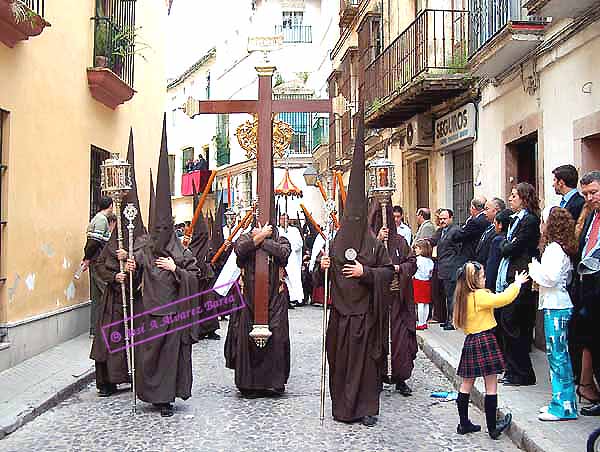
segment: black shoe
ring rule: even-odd
[[[441,322],[443,323],[439,323],[438,326],[441,328],[445,328],[447,325],[447,323],[445,322]]]
[[[446,324],[445,326],[444,324],[443,330],[447,331],[454,330],[455,330],[455,327],[451,324]]]
[[[481,426],[473,423],[469,421],[469,424],[462,426],[464,425],[458,424],[457,426],[457,430],[456,430],[458,434],[463,435],[467,434],[481,431]]]
[[[164,404],[160,404],[160,411],[161,417],[170,417],[174,415],[174,408],[172,404],[170,403],[166,403]]]
[[[376,416],[372,416],[368,415],[370,416],[365,416],[361,419],[361,423],[364,425],[368,427],[372,427],[376,424],[378,419],[377,418]]]
[[[205,339],[214,340],[220,340],[221,338],[221,336],[215,332],[210,332],[212,333],[208,333],[205,337]]]
[[[108,397],[116,393],[117,391],[117,386],[113,384],[109,384],[99,388],[98,392],[98,396],[101,397]]]
[[[382,376],[382,382],[386,384],[392,384],[392,381],[389,375],[386,374]]]
[[[285,387],[280,387],[282,388],[273,388],[273,390],[272,391],[275,396],[280,396],[284,394],[285,392]]]
[[[588,416],[600,416],[600,403],[594,405],[583,407],[581,409],[581,415]]]
[[[242,397],[249,399],[254,399],[262,397],[262,396],[258,391],[250,390],[240,389],[240,394],[241,392]]]
[[[496,423],[496,428],[491,431],[488,432],[490,437],[495,440],[499,438],[499,437],[510,425],[512,420],[512,416],[509,412],[504,418],[505,419],[498,420]]]
[[[288,305],[289,309],[295,309],[295,303],[291,302],[289,302]]]
[[[510,376],[505,374],[505,375],[498,379],[498,383],[502,384],[506,384],[504,383],[511,381],[511,377]]]
[[[412,391],[410,387],[403,381],[402,381],[396,384],[396,390],[400,392],[400,394],[406,397],[407,397],[412,395]]]
[[[528,386],[535,385],[536,383],[535,379],[533,380],[528,380],[508,379],[504,379],[503,383],[505,387],[506,386]]]

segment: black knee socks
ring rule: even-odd
[[[457,400],[457,407],[460,421],[460,425],[465,426],[469,425],[471,423],[468,416],[469,401],[470,395],[469,393],[465,393],[459,392]]]
[[[495,430],[496,426],[497,397],[495,393],[494,395],[485,395],[484,405],[485,411],[486,421],[488,432]]]

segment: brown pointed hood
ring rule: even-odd
[[[153,177],[151,168],[150,170],[150,182],[149,205],[149,218],[148,231],[151,231],[153,227],[154,217],[155,213],[156,197]]]
[[[211,249],[214,254],[221,246],[224,242],[225,239],[223,235],[223,225],[224,207],[223,203],[220,199],[218,205],[216,212],[214,220],[212,225],[211,244]]]
[[[348,187],[346,205],[339,229],[333,243],[333,250],[332,254],[343,259],[344,254],[348,247],[360,252],[365,235],[369,233],[367,218],[367,206],[365,188],[365,156],[364,133],[364,120],[361,109],[360,113],[361,117],[358,123],[352,164]]]
[[[196,258],[199,262],[205,262],[209,251],[209,235],[208,226],[201,211],[199,217],[195,225],[189,247]],[[196,210],[199,199],[198,194],[196,191],[195,183],[192,181],[194,203],[194,213]]]
[[[174,225],[172,213],[170,185],[170,174],[168,160],[166,122],[166,114],[164,115],[163,122],[162,136],[156,187],[156,198],[155,211],[153,217],[152,228],[150,232],[153,244],[153,251],[156,256],[168,256],[167,247],[174,234]]]

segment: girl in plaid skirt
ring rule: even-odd
[[[483,377],[485,382],[485,411],[487,428],[491,438],[496,439],[509,427],[512,417],[509,413],[501,420],[496,421],[497,401],[497,375],[504,371],[504,360],[492,329],[497,326],[493,313],[494,309],[510,304],[517,298],[521,287],[529,278],[526,272],[515,274],[515,281],[503,293],[495,294],[485,288],[485,271],[478,262],[467,262],[458,270],[454,304],[453,321],[455,327],[463,330],[466,335],[457,374],[463,378],[458,394],[457,405],[460,421],[457,427],[457,433],[464,434],[481,431],[481,426],[473,424],[468,418],[468,407],[471,390],[477,377]]]

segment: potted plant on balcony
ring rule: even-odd
[[[146,61],[146,58],[143,52],[151,47],[144,42],[140,40],[138,34],[142,27],[139,27],[129,27],[117,32],[113,39],[113,49],[111,55],[111,66],[113,70],[119,77],[123,77],[123,70],[125,61],[128,56],[138,55]]]
[[[103,21],[101,22],[97,22],[95,32],[94,52],[95,56],[94,63],[94,67],[105,68],[109,67],[109,57],[110,53],[109,46],[109,24]]]

